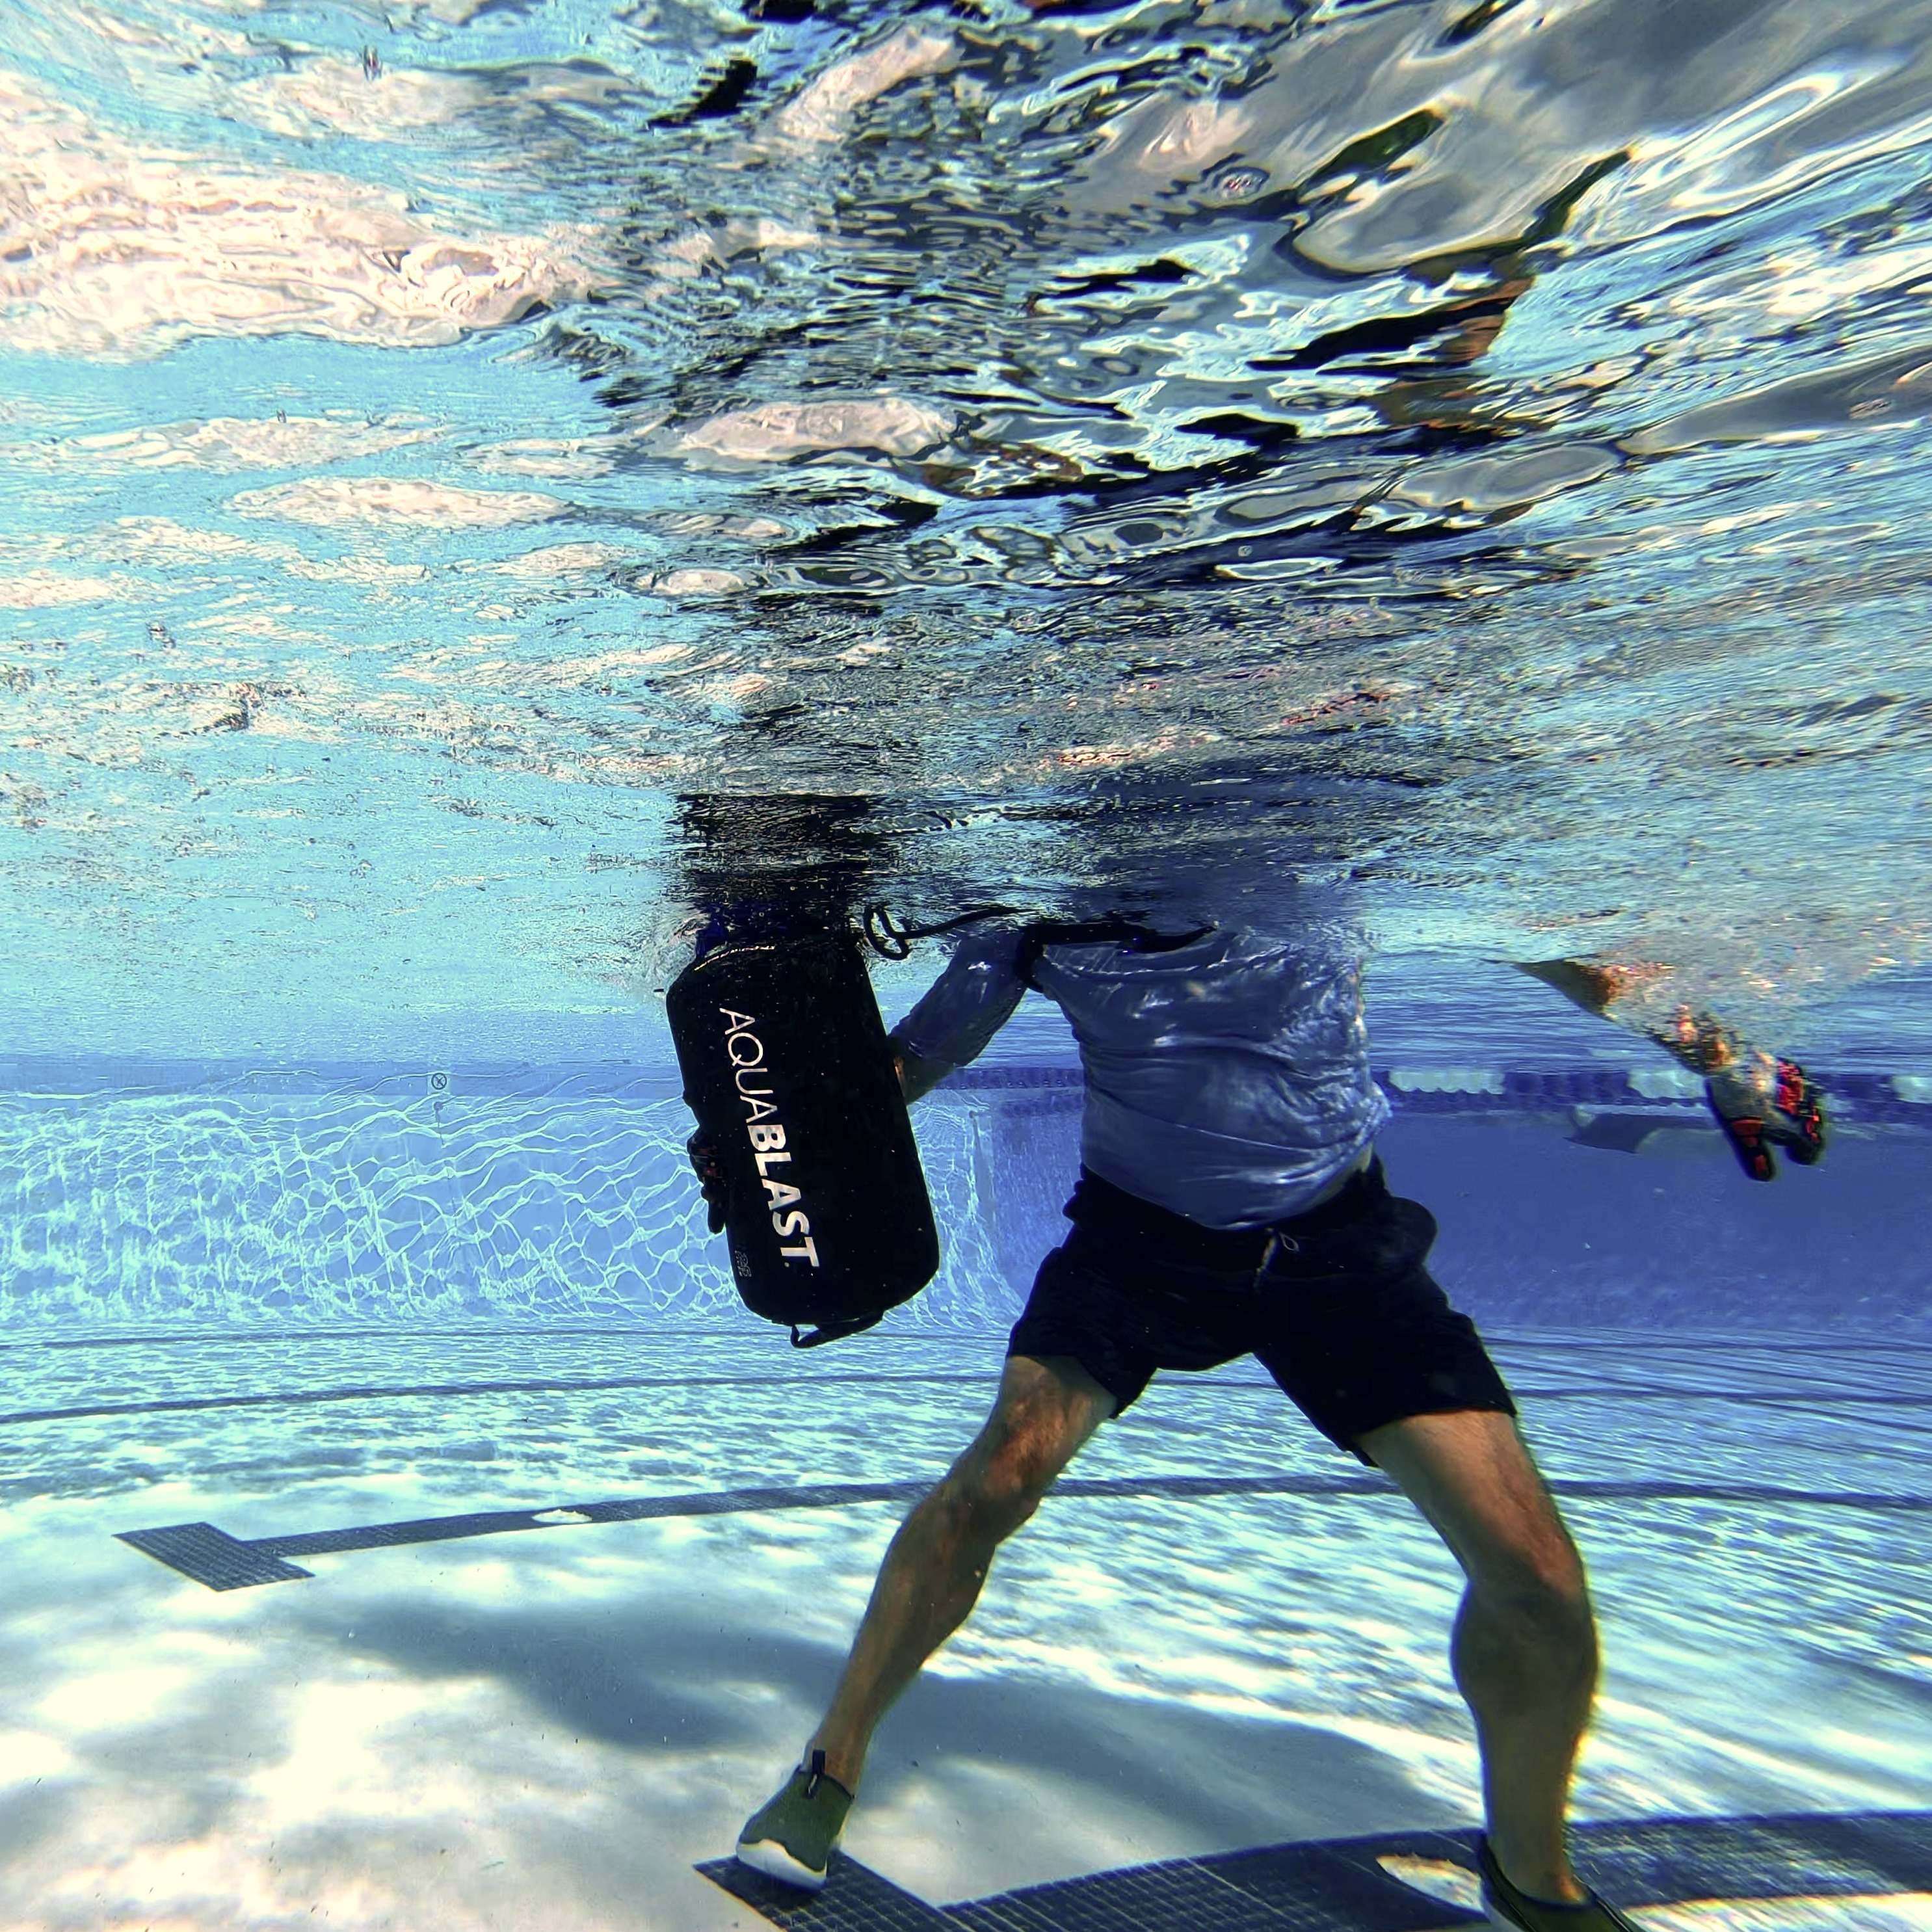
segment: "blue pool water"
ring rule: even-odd
[[[1359,926],[1390,1177],[1441,1225],[1431,1268],[1490,1340],[1592,1570],[1607,1666],[1576,1792],[1580,1844],[1651,1932],[1932,1927],[1926,1404],[1932,1400],[1932,650],[1922,483],[1932,447],[1932,5],[1917,0],[14,0],[0,14],[0,1922],[41,1928],[745,1927],[791,1919],[715,1863],[820,1710],[896,1521],[969,1438],[1077,1167],[1078,1072],[1064,1024],[1040,1000],[915,1113],[944,1252],[934,1284],[869,1336],[806,1356],[742,1308],[693,1181],[662,995],[719,898],[884,900],[914,920],[990,900],[1054,914],[1133,906]],[[1246,1362],[1154,1390],[1096,1441],[883,1732],[828,1924],[1430,1927],[1468,1923],[1478,1761],[1444,1654],[1456,1574],[1424,1524],[1299,1422]],[[1825,1088],[1834,1143],[1817,1168],[1745,1181],[1684,1073],[1643,1034],[1682,1004],[1803,1062]],[[1607,1022],[1513,968],[1582,956],[1636,976]],[[872,970],[890,1019],[939,968],[933,944]]]
[[[4,1012],[19,1046],[81,1052],[397,1052],[443,1023],[568,1046],[589,1020],[638,1014],[678,948],[680,795],[818,791],[872,802],[880,893],[934,912],[991,892],[1035,904],[1188,862],[1222,868],[1228,891],[1341,867],[1385,948],[1518,957],[1583,949],[1666,959],[1761,1030],[1865,1000],[1895,1053],[1924,1057],[1928,680],[1916,483],[1924,463],[1925,14],[1918,5],[1370,5],[752,8],[586,0],[428,0],[391,8],[121,0],[111,7],[10,8],[0,31],[8,196],[0,323],[0,562],[7,578]]]
[[[236,1075],[113,1091],[15,1093],[0,1120],[9,1334],[52,1340],[80,1327],[115,1334],[430,1323],[742,1319],[722,1243],[710,1236],[683,1150],[691,1120],[670,1078],[586,1069],[538,1082],[522,1070],[470,1070],[433,1095],[422,1076],[340,1070],[326,1074]],[[1472,1090],[1486,1070],[1395,1068],[1383,1074],[1399,1113],[1378,1144],[1402,1190],[1431,1204],[1444,1228],[1432,1266],[1460,1303],[1485,1322],[1862,1335],[1932,1343],[1918,1184],[1932,1146],[1907,1106],[1873,1082],[1824,1166],[1765,1192],[1746,1186],[1696,1102],[1647,1100],[1604,1069],[1508,1078],[1505,1091]],[[1065,1232],[1060,1211],[1078,1165],[1079,1088],[1072,1070],[997,1063],[960,1077],[917,1110],[921,1159],[944,1239],[939,1279],[893,1318],[892,1334],[1010,1327],[1042,1256]],[[1589,1144],[1591,1122],[1634,1122],[1634,1148]]]

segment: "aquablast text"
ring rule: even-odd
[[[734,1086],[747,1109],[746,1131],[761,1181],[767,1195],[771,1224],[782,1242],[778,1253],[789,1261],[803,1261],[815,1269],[820,1264],[808,1214],[797,1204],[803,1198],[801,1189],[770,1174],[771,1167],[790,1164],[792,1156],[770,1085],[748,1086],[747,1077],[770,1076],[764,1042],[755,1030],[755,1017],[722,1006],[718,1011],[727,1022],[726,1052],[734,1068]]]

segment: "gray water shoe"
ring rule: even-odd
[[[735,1850],[739,1862],[768,1876],[815,1892],[824,1886],[830,1855],[837,1844],[854,1796],[826,1774],[824,1752],[814,1751],[810,1764],[795,1769],[783,1789],[752,1816],[742,1831]]]

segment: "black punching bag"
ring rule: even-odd
[[[792,1328],[794,1346],[812,1346],[868,1328],[930,1281],[939,1262],[937,1233],[905,1105],[856,938],[850,934],[823,932],[782,939],[725,942],[686,969],[668,989],[666,1010],[688,1102],[724,1173],[725,1232],[738,1292],[752,1312]]]

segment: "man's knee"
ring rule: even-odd
[[[1021,1482],[1003,1480],[996,1472],[986,1472],[975,1478],[960,1480],[952,1501],[963,1526],[975,1540],[992,1546],[1004,1540],[1018,1531],[1034,1515],[1043,1494],[1042,1490]]]
[[[1035,1428],[1020,1426],[989,1430],[952,1472],[942,1489],[949,1505],[972,1534],[995,1542],[1012,1534],[1031,1517],[1060,1472],[1065,1460],[1052,1436]]]
[[[1522,1637],[1584,1655],[1594,1655],[1595,1621],[1583,1564],[1574,1544],[1560,1527],[1539,1532],[1492,1554],[1470,1578],[1472,1594],[1490,1616]]]
[[[1031,1516],[1055,1480],[1114,1405],[1113,1397],[1076,1362],[1013,1358],[1007,1364],[999,1399],[979,1437],[958,1460],[934,1498],[953,1519],[960,1532],[994,1544],[1012,1534]]]

